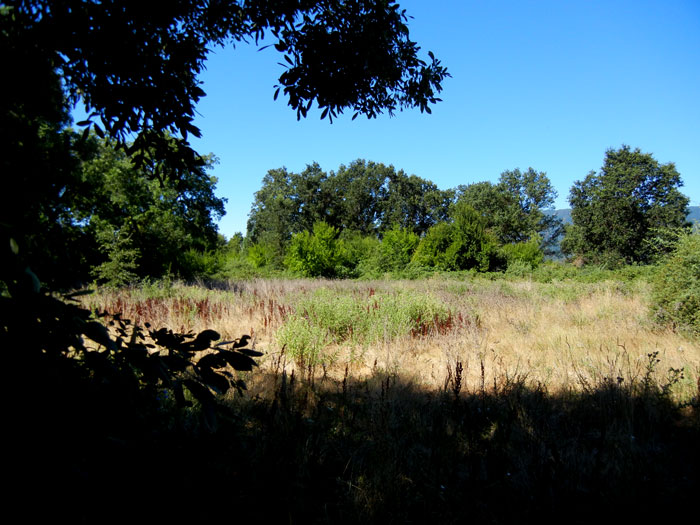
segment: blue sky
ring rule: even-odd
[[[626,144],[652,154],[661,163],[674,162],[685,184],[682,190],[695,206],[700,204],[700,0],[632,1],[499,1],[405,0],[399,2],[414,19],[409,21],[411,38],[440,58],[451,74],[431,115],[412,110],[372,120],[347,114],[332,123],[321,121],[317,110],[300,122],[282,97],[273,102],[274,85],[283,69],[273,47],[259,52],[255,46],[244,44],[211,54],[201,79],[207,96],[199,103],[197,123],[204,135],[192,143],[200,153],[213,153],[221,160],[212,173],[218,177],[217,195],[227,198],[227,213],[218,226],[227,237],[244,230],[253,199],[267,170],[283,167],[297,173],[314,161],[328,172],[359,158],[387,164],[432,181],[444,189],[485,180],[496,181],[503,170],[532,168],[546,172],[558,194],[556,208],[566,208],[570,185],[602,166],[605,150]]]

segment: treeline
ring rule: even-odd
[[[360,159],[327,173],[316,162],[297,174],[282,168],[268,171],[251,207],[246,235],[237,234],[228,241],[216,232],[215,221],[223,215],[225,200],[215,196],[216,179],[207,173],[216,160],[213,156],[198,156],[187,168],[169,163],[163,152],[148,152],[137,161],[123,148],[94,134],[80,136],[64,125],[45,128],[44,133],[51,146],[49,160],[58,174],[47,187],[23,185],[44,197],[34,200],[28,195],[20,200],[31,204],[22,208],[24,234],[21,248],[39,275],[52,277],[60,287],[89,282],[120,286],[148,278],[231,278],[278,274],[343,278],[422,275],[436,271],[504,271],[519,274],[533,270],[558,249],[578,265],[592,264],[612,268],[628,264],[647,264],[673,249],[680,230],[687,227],[688,198],[678,191],[683,183],[673,164],[660,165],[652,156],[626,146],[606,152],[603,168],[574,183],[570,195],[572,224],[565,226],[552,212],[556,193],[547,175],[534,169],[504,171],[496,183],[485,181],[443,190],[433,182],[383,164]],[[182,143],[170,136],[166,146],[174,154]]]
[[[613,268],[631,264],[649,264],[671,251],[680,231],[690,226],[686,221],[689,199],[679,191],[683,181],[672,163],[661,165],[651,155],[626,146],[606,152],[602,169],[575,183],[569,194],[573,224],[565,226],[552,212],[556,192],[546,174],[533,169],[504,171],[496,184],[485,181],[441,191],[433,182],[380,163],[358,160],[327,174],[315,163],[300,173],[292,173],[283,168],[267,172],[250,212],[246,238],[238,235],[229,242],[228,273],[251,272],[289,271],[297,275],[336,277],[376,276],[388,273],[419,274],[424,270],[529,271],[558,250],[579,266],[589,264]]]
[[[269,171],[256,195],[249,217],[246,237],[236,236],[228,243],[239,270],[246,263],[261,271],[285,270],[305,276],[346,277],[369,276],[393,272],[415,272],[427,269],[450,271],[474,269],[478,271],[503,270],[512,265],[536,266],[551,249],[562,230],[561,220],[543,211],[552,208],[556,194],[546,174],[530,168],[523,172],[518,169],[501,173],[498,183],[484,182],[441,191],[433,182],[383,164],[360,159],[327,174],[316,164],[309,165],[301,174],[291,173],[284,168]]]
[[[138,163],[125,148],[118,148],[114,141],[93,134],[79,135],[62,121],[41,124],[45,151],[40,158],[46,170],[53,170],[53,178],[40,177],[30,170],[22,174],[22,180],[9,180],[11,190],[5,196],[13,199],[2,211],[4,223],[14,224],[13,248],[33,275],[57,288],[69,288],[94,281],[120,286],[151,277],[158,278],[168,274],[191,278],[202,273],[202,254],[217,250],[224,245],[224,240],[217,232],[215,223],[224,213],[224,200],[214,195],[216,179],[207,173],[216,160],[213,156],[195,156],[187,167],[167,161],[164,153],[151,149],[143,153]],[[183,140],[168,136],[164,144],[171,156],[182,150]]]

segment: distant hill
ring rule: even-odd
[[[572,223],[571,216],[571,209],[557,209],[559,210],[550,211],[546,212],[549,214],[553,214],[560,218],[566,225]],[[689,206],[689,212],[687,218],[689,222],[700,221],[700,206]]]
[[[692,222],[696,222],[694,221],[700,222],[700,206],[691,206],[693,207],[689,207],[688,221]]]

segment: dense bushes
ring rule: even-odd
[[[700,233],[697,229],[693,232],[680,235],[675,249],[660,265],[653,281],[654,286],[653,307],[657,319],[695,334],[700,334]]]
[[[343,243],[338,240],[338,230],[324,222],[320,221],[315,223],[313,227],[313,233],[306,231],[301,232],[293,236],[287,249],[287,255],[285,259],[285,266],[293,272],[309,277],[335,277],[344,275],[344,262]]]

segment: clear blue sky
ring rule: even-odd
[[[261,51],[246,43],[211,55],[201,79],[207,95],[199,104],[197,123],[204,137],[192,143],[200,153],[214,153],[221,160],[212,173],[218,177],[217,195],[228,198],[227,213],[218,226],[226,237],[244,229],[253,199],[267,170],[283,167],[297,173],[315,160],[328,172],[359,158],[387,164],[432,181],[444,189],[485,180],[496,181],[503,170],[531,167],[546,172],[558,194],[556,208],[566,208],[570,185],[602,166],[605,150],[626,144],[652,154],[661,163],[674,162],[685,184],[682,189],[694,205],[700,205],[700,0],[619,1],[509,0],[505,1],[405,0],[399,3],[415,19],[408,21],[412,39],[418,42],[424,54],[431,49],[451,73],[432,115],[410,110],[373,120],[345,115],[330,125],[316,110],[300,122],[282,97],[273,102],[273,86],[282,70],[280,55],[271,48]]]

